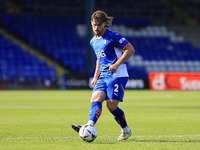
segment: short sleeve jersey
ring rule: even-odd
[[[90,44],[92,47],[100,64],[100,77],[128,77],[128,75],[127,68],[125,63],[120,65],[115,73],[113,73],[109,71],[109,67],[117,61],[122,55],[124,51],[123,50],[129,43],[125,38],[118,33],[116,32],[111,31],[111,30],[106,28],[104,33],[102,37],[100,38],[96,38],[96,36],[95,36],[91,39]]]

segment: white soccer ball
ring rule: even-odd
[[[95,127],[91,125],[85,124],[87,125],[83,125],[80,129],[79,132],[79,136],[82,140],[87,142],[91,142],[95,140],[97,136],[97,131]]]

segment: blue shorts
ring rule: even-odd
[[[120,101],[123,102],[123,99],[125,87],[128,80],[128,77],[120,77],[116,78],[102,78],[98,79],[98,80],[93,90],[93,92],[98,91],[104,91],[107,95],[107,100],[111,99],[115,99]]]

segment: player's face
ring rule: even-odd
[[[105,27],[106,23],[105,22],[101,23],[103,22],[98,22],[97,20],[93,19],[91,22],[93,31],[95,35],[95,36],[99,37],[103,34]]]

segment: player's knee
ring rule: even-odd
[[[102,103],[106,98],[106,93],[102,91],[95,91],[92,95],[90,102],[93,103],[91,102],[98,101]]]
[[[118,107],[115,105],[111,102],[107,101],[107,107],[110,112],[112,112]]]

